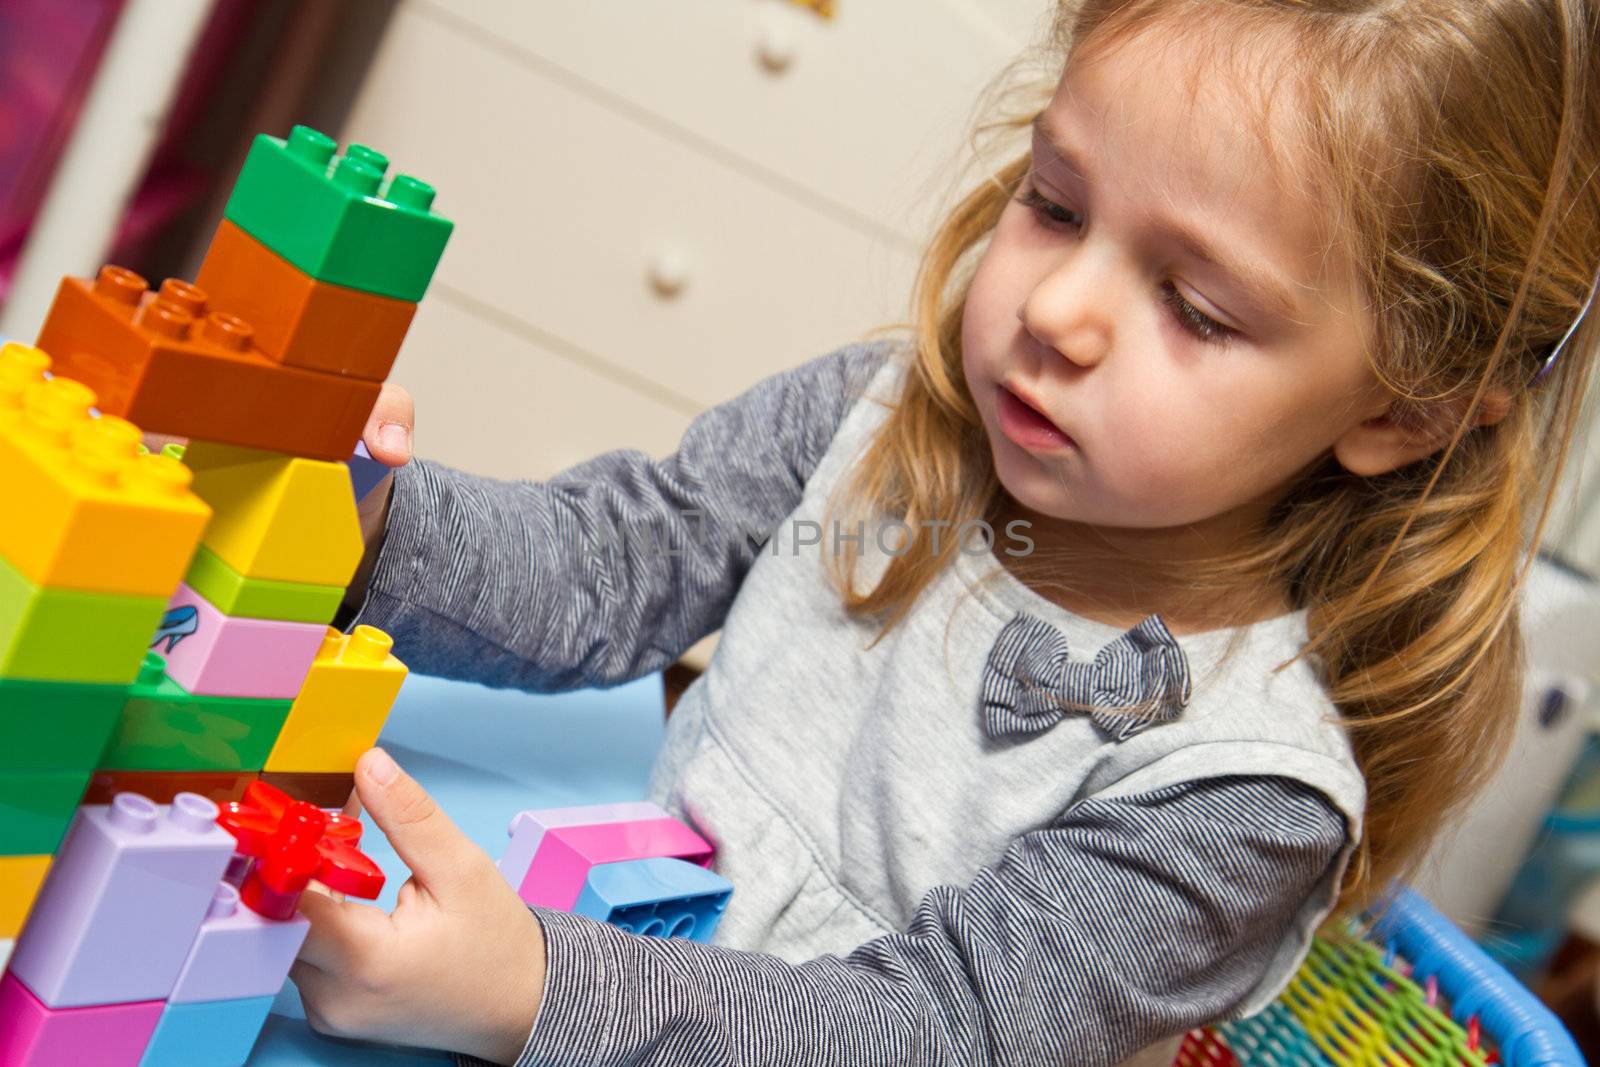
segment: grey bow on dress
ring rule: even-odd
[[[1069,661],[1066,637],[1056,628],[1021,611],[1001,630],[984,669],[982,696],[984,729],[992,737],[1029,736],[1045,731],[1076,710],[1060,706],[1062,698],[1096,708],[1088,714],[1095,725],[1120,742],[1156,723],[1176,720],[1190,698],[1190,679],[1186,655],[1158,615],[1151,615],[1100,649],[1091,662]],[[1107,709],[1143,704],[1143,710],[1120,712]]]

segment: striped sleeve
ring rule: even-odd
[[[396,655],[422,673],[544,692],[616,685],[660,669],[721,624],[744,577],[769,532],[800,503],[806,483],[847,412],[888,353],[891,341],[848,345],[764,381],[693,419],[674,454],[655,461],[639,450],[614,450],[577,465],[544,482],[495,480],[419,459],[397,471],[386,533],[361,606],[347,625],[372,624],[394,636]]]
[[[1229,1018],[1260,981],[1297,912],[1328,874],[1346,844],[1346,822],[1322,794],[1289,778],[1232,776],[1189,781],[1133,797],[1083,800],[1047,827],[1025,835],[963,889],[943,885],[926,893],[906,931],[867,942],[848,954],[792,964],[771,956],[682,941],[643,938],[580,917],[534,908],[545,933],[548,956],[544,998],[518,1067],[666,1067],[680,1065],[985,1065],[1102,1067],[1199,1025]]]

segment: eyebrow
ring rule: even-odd
[[[1231,277],[1252,298],[1267,310],[1287,318],[1295,318],[1300,308],[1291,291],[1278,282],[1276,273],[1234,256],[1205,240],[1196,228],[1164,216],[1157,216],[1156,229],[1191,257],[1213,265]],[[1059,162],[1086,184],[1093,184],[1088,169],[1071,147],[1044,123],[1044,113],[1039,113],[1032,125],[1035,135],[1043,139]]]

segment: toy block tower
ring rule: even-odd
[[[364,626],[348,636],[328,627],[363,553],[354,487],[375,482],[359,437],[453,226],[432,210],[433,189],[406,174],[385,181],[388,162],[380,153],[297,126],[287,140],[258,136],[195,283],[170,278],[157,287],[120,266],[63,281],[34,348],[10,344],[0,351],[0,484],[10,505],[0,516],[0,966],[17,953],[0,984],[0,1064],[62,1062],[85,1032],[121,1037],[95,1046],[95,1063],[240,1063],[295,952],[274,929],[292,923],[299,892],[311,878],[373,896],[382,876],[354,848],[360,824],[325,814],[348,798],[356,756],[375,741],[406,674],[384,633]],[[243,924],[277,946],[272,965],[249,990],[176,977],[103,989],[81,976],[122,974],[124,959],[156,957],[82,932],[128,926],[115,909],[164,908],[170,879],[148,875],[154,819],[180,848],[194,835],[222,844],[220,867],[183,876],[191,902],[161,943],[209,974],[250,938],[220,932]],[[189,438],[189,445],[146,455],[140,429]],[[120,886],[115,892],[85,892],[85,879]]]

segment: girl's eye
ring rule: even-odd
[[[1075,225],[1077,214],[1044,197],[1030,184],[1018,197],[1018,200],[1042,218],[1054,224],[1071,226]]]
[[[1161,300],[1168,305],[1182,326],[1204,341],[1220,345],[1225,344],[1238,332],[1217,322],[1201,312],[1185,299],[1171,282],[1165,282],[1163,286]]]

